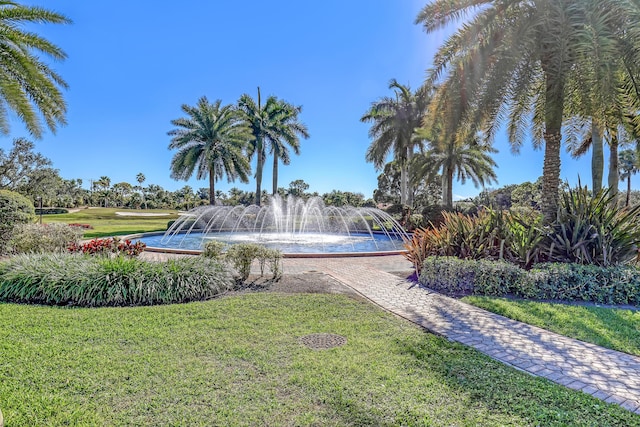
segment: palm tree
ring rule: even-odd
[[[20,28],[21,24],[43,23],[68,24],[72,21],[63,15],[38,7],[24,6],[12,1],[0,0],[0,108],[0,132],[7,134],[10,130],[6,112],[11,109],[24,123],[29,132],[38,138],[42,136],[43,130],[42,120],[52,132],[56,131],[57,125],[65,123],[66,106],[60,89],[66,89],[67,85],[63,79],[37,56],[38,52],[56,60],[64,60],[67,56],[61,49],[44,38],[32,32]]]
[[[430,100],[430,91],[429,87],[423,87],[413,93],[409,87],[398,83],[394,78],[389,83],[389,88],[394,90],[396,97],[384,97],[373,103],[370,108],[361,118],[361,122],[373,122],[368,134],[373,140],[366,152],[366,161],[373,163],[376,170],[381,170],[387,162],[388,154],[393,153],[394,160],[399,163],[401,170],[401,203],[405,205],[412,203],[409,187],[409,174],[408,169],[410,160],[416,146],[421,144],[416,140],[416,129],[420,128]]]
[[[638,164],[638,160],[636,150],[625,150],[619,153],[620,180],[626,180],[627,184],[626,199],[625,206],[629,206],[630,201],[631,185],[631,176],[634,175],[640,171]]]
[[[250,170],[250,165],[243,151],[246,147],[246,142],[252,138],[249,131],[240,118],[238,113],[232,105],[221,106],[221,100],[216,100],[212,105],[204,95],[194,107],[185,104],[180,108],[189,117],[176,119],[170,122],[178,128],[169,131],[168,135],[173,137],[168,149],[178,149],[171,163],[171,174],[174,179],[188,180],[197,168],[196,179],[202,179],[209,176],[209,200],[211,205],[215,205],[215,181],[226,175],[230,182],[238,178],[243,182],[248,182],[248,174]]]
[[[255,177],[256,181],[255,205],[261,205],[262,184],[262,175],[268,147],[271,147],[271,151],[274,155],[274,191],[277,191],[277,164],[279,156],[288,156],[282,148],[286,148],[283,142],[291,146],[297,155],[299,151],[299,142],[298,135],[308,138],[307,128],[297,120],[297,116],[301,111],[301,107],[295,107],[283,101],[278,100],[275,96],[269,96],[263,106],[261,102],[260,88],[258,86],[258,93],[257,102],[247,94],[243,94],[238,101],[238,105],[249,128],[253,137],[250,143],[248,152],[251,159],[256,154],[257,160]]]
[[[462,139],[480,127],[486,131],[489,139],[495,134],[505,119],[509,122],[509,138],[514,150],[518,150],[530,128],[535,143],[545,148],[543,171],[543,199],[542,210],[546,220],[551,222],[556,214],[559,189],[561,132],[568,84],[574,74],[585,68],[585,59],[593,48],[589,35],[597,38],[597,45],[603,48],[597,54],[603,58],[615,58],[625,56],[625,64],[636,69],[640,52],[640,34],[635,28],[640,7],[636,2],[622,2],[615,0],[512,0],[507,2],[452,0],[435,0],[422,9],[416,21],[423,24],[427,32],[435,31],[467,14],[472,18],[444,43],[436,55],[429,82],[445,77],[433,103],[433,114],[447,114],[454,124],[458,137]],[[603,66],[589,79],[589,83],[602,97],[618,69],[614,67],[606,67],[605,61],[599,59],[598,64]],[[448,104],[459,107],[453,115]]]
[[[287,146],[291,147],[297,156],[300,152],[300,146],[299,135],[308,140],[309,134],[306,126],[298,121],[298,115],[302,110],[302,106],[294,106],[281,100],[281,112],[275,119],[276,123],[279,123],[278,139],[268,139],[270,147],[270,153],[273,157],[272,195],[277,194],[278,186],[278,166],[280,160],[285,165],[290,164],[290,158]]]
[[[440,173],[442,181],[442,204],[447,207],[453,207],[453,196],[452,187],[454,175],[463,185],[469,178],[477,188],[498,180],[493,169],[497,166],[489,154],[497,151],[489,145],[482,143],[476,138],[467,143],[453,142],[431,143],[430,148],[416,157],[412,163],[412,176],[414,180],[426,179],[427,183],[431,181]]]
[[[138,183],[138,189],[141,191],[143,202],[145,206],[145,211],[147,208],[147,204],[145,194],[142,185],[145,181],[146,180],[146,176],[142,173],[138,173],[136,176],[136,180]]]
[[[100,194],[103,198],[104,202],[104,207],[108,207],[108,200],[111,194],[110,195],[111,179],[107,176],[101,176],[98,180],[94,182],[95,186],[98,187]]]

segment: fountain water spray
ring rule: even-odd
[[[326,206],[318,196],[305,200],[289,196],[285,199],[278,196],[272,196],[264,206],[204,206],[195,208],[180,217],[167,231],[160,241],[164,245],[180,248],[193,247],[193,240],[199,240],[198,248],[208,239],[218,239],[229,243],[246,242],[254,242],[277,248],[287,252],[292,245],[303,247],[302,252],[323,252],[362,251],[361,247],[371,248],[375,251],[379,250],[382,241],[386,242],[384,250],[390,250],[389,241],[394,251],[402,248],[402,238],[408,236],[403,228],[388,214],[376,208],[346,206],[342,207]]]

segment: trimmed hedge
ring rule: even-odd
[[[456,296],[473,294],[477,295],[496,296],[512,295],[518,297],[534,299],[574,301],[587,301],[606,304],[623,304],[640,305],[640,270],[631,266],[619,266],[601,267],[593,265],[586,265],[563,263],[552,263],[538,264],[528,271],[506,262],[482,260],[464,260],[453,257],[429,257],[424,262],[419,280],[422,285],[443,293]]]
[[[39,209],[41,208],[35,208],[35,214],[38,215],[42,214],[42,215],[63,214],[67,214],[69,213],[68,209],[62,208],[55,208],[47,207],[49,208],[45,208]]]
[[[32,254],[15,256],[0,264],[0,301],[57,305],[100,306],[119,306],[165,304],[209,299],[233,288],[235,282],[229,269],[221,263],[200,257],[174,259],[163,262],[146,261],[122,256],[110,257],[96,257],[73,254]]]

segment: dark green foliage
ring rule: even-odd
[[[617,266],[601,267],[593,265],[586,265],[559,263],[539,264],[529,271],[518,290],[518,296],[540,299],[578,300],[609,304],[625,304],[640,305],[640,272],[637,268],[628,266]]]
[[[70,254],[44,254],[40,255],[18,255],[0,264],[0,301],[64,305],[97,306],[150,305],[184,302],[211,298],[233,287],[233,280],[229,270],[218,262],[202,258],[181,258],[158,263],[120,256],[114,257],[94,257]]]
[[[552,261],[607,266],[631,262],[637,257],[640,240],[640,206],[629,209],[618,209],[614,204],[615,195],[609,191],[603,191],[594,197],[590,196],[587,187],[579,187],[575,189],[571,189],[563,194],[556,222],[552,226],[552,230],[543,242],[541,249],[546,257]]]
[[[514,288],[527,272],[514,265],[501,261],[475,260],[464,260],[453,257],[429,257],[424,262],[420,276],[420,283],[432,289],[451,295],[466,295],[473,294],[499,296],[514,293]]]
[[[13,231],[15,225],[28,223],[34,221],[34,208],[31,202],[25,197],[18,193],[7,190],[0,190],[0,254],[6,253],[8,249],[8,242],[10,241]]]
[[[43,214],[41,215],[60,214],[67,214],[69,213],[68,209],[60,208],[45,208],[39,209],[41,208],[35,208],[35,214],[38,215]]]
[[[484,260],[464,260],[453,257],[429,257],[424,262],[419,279],[421,284],[435,290],[452,295],[478,295],[495,296],[512,295],[525,298],[573,301],[588,301],[609,304],[625,304],[640,305],[640,271],[636,268],[628,266],[619,266],[601,267],[593,265],[585,265],[561,263],[548,263],[535,265],[532,269],[527,271],[509,263]]]
[[[431,226],[436,227],[440,226],[444,221],[443,212],[454,212],[455,209],[446,207],[441,205],[431,205],[423,208],[422,210],[423,220],[427,226]]]

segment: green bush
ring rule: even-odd
[[[531,270],[525,270],[507,262],[482,260],[464,260],[453,257],[429,257],[424,261],[419,278],[421,284],[437,291],[451,295],[466,295],[471,294],[491,296],[503,296],[508,294],[524,298],[572,301],[590,301],[595,303],[640,305],[640,272],[637,268],[629,266],[618,266],[602,267],[598,266],[562,263],[548,263],[535,265]]]
[[[61,252],[67,250],[69,245],[75,243],[77,244],[83,235],[83,228],[72,226],[61,223],[51,223],[49,224],[20,224],[15,227],[12,238],[9,243],[10,251],[14,253],[32,253],[55,252]]]
[[[588,301],[607,304],[627,304],[636,305],[640,304],[640,272],[637,268],[629,266],[614,266],[604,267],[593,265],[586,265],[562,263],[547,263],[534,266],[523,279],[516,293],[519,296],[538,299],[553,299],[571,301]]]
[[[216,240],[210,240],[205,244],[203,248],[202,255],[204,257],[210,258],[219,261],[224,261],[225,251],[228,245],[226,243]]]
[[[233,277],[227,267],[218,262],[199,257],[180,258],[163,262],[144,261],[136,258],[122,257],[94,257],[65,253],[59,254],[41,254],[19,255],[0,263],[0,301],[62,305],[101,306],[150,305],[184,302],[211,298],[233,288]]]
[[[265,266],[269,267],[274,279],[280,278],[282,273],[281,263],[282,253],[276,249],[270,249],[258,244],[250,243],[242,243],[229,246],[225,255],[226,261],[231,264],[234,269],[239,273],[241,280],[246,281],[250,274],[252,264],[254,260],[258,260],[261,271],[261,275],[264,275]]]
[[[6,253],[9,248],[8,244],[11,238],[15,225],[32,222],[35,218],[33,205],[30,200],[18,193],[6,190],[0,190],[0,254]]]

